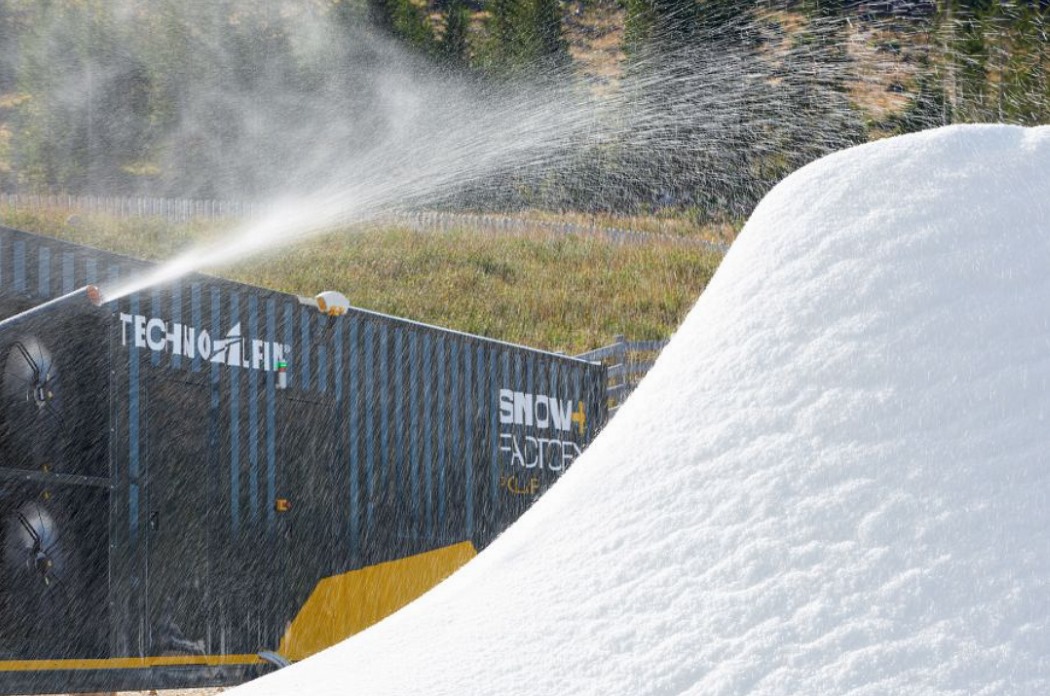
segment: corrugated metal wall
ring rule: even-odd
[[[193,274],[166,286],[139,292],[114,303],[108,351],[113,362],[109,394],[110,430],[112,572],[110,591],[113,654],[148,654],[157,642],[156,628],[166,596],[179,595],[181,625],[195,628],[207,651],[228,654],[275,645],[289,618],[321,577],[469,540],[484,547],[552,483],[593,437],[605,418],[605,374],[601,366],[357,310],[329,319],[290,296]],[[14,308],[25,308],[89,283],[114,282],[148,267],[141,262],[0,228],[0,295]],[[170,537],[169,520],[195,527],[209,548],[201,555]],[[186,584],[185,564],[200,566],[195,590]],[[195,452],[205,462],[180,463],[174,452]],[[276,363],[287,361],[287,387],[282,389]],[[278,512],[278,500],[290,501],[290,513]],[[185,430],[184,441],[169,439],[172,431]],[[184,517],[169,510],[198,512]]]

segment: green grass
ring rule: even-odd
[[[706,285],[721,259],[720,255],[687,245],[659,242],[643,245],[620,245],[596,238],[554,234],[540,231],[501,235],[463,230],[430,234],[392,228],[360,232],[337,233],[304,241],[229,267],[211,270],[215,275],[300,295],[313,295],[326,288],[342,291],[355,306],[503,340],[573,354],[607,344],[619,333],[634,341],[669,337]],[[77,215],[76,225],[67,224],[68,213],[0,211],[0,221],[11,226],[142,258],[163,259],[197,241],[221,235],[225,228],[211,224],[174,225],[155,220],[117,220]]]

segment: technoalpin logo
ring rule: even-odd
[[[286,361],[290,352],[290,347],[284,344],[242,337],[241,323],[235,324],[223,338],[213,339],[209,332],[176,322],[170,323],[162,319],[121,313],[122,331],[122,345],[127,346],[130,340],[136,347],[158,352],[167,352],[192,359],[198,356],[202,359],[214,363],[268,372],[277,370],[278,363]]]

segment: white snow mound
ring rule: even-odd
[[[791,175],[761,202],[717,274],[643,384],[578,463],[524,518],[461,572],[387,621],[313,658],[238,690],[248,694],[603,694],[982,694],[1050,694],[1050,128],[952,127],[872,143],[827,157]]]

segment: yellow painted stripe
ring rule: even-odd
[[[468,541],[426,553],[372,566],[321,580],[286,631],[278,651],[282,656],[297,661],[333,645],[379,621],[416,599],[476,556],[473,544]],[[215,666],[260,664],[264,661],[255,654],[240,655],[190,655],[86,659],[0,660],[0,672],[135,669],[170,666]]]
[[[68,659],[16,660],[0,661],[0,672],[27,671],[133,669],[168,666],[184,666],[198,665],[213,666],[259,664],[263,662],[258,655],[180,655],[172,656],[132,657],[89,659]]]
[[[297,661],[323,650],[374,624],[416,599],[476,556],[477,552],[470,541],[433,551],[360,569],[321,580],[286,631],[278,650],[282,656]]]

